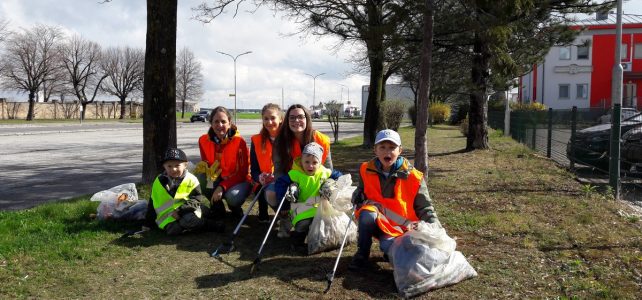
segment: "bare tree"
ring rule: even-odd
[[[187,100],[198,101],[203,94],[202,82],[203,83],[202,67],[200,62],[195,57],[192,51],[185,47],[179,53],[177,57],[176,76],[176,97],[177,101],[181,101],[181,118],[184,118],[185,107],[185,103]]]
[[[337,102],[336,100],[331,100],[325,104],[328,120],[331,126],[335,144],[338,140],[339,128],[339,117],[341,112],[342,104]]]
[[[7,89],[28,93],[29,105],[28,112],[26,120],[33,120],[34,116],[34,105],[36,96],[43,83],[51,76],[53,71],[58,67],[55,62],[57,54],[59,41],[63,36],[61,31],[58,27],[39,24],[30,29],[24,29],[20,32],[10,35],[7,44],[5,53],[2,58],[2,86]]]
[[[107,83],[100,88],[105,92],[119,98],[121,106],[120,119],[123,119],[125,115],[125,109],[126,99],[134,92],[142,90],[145,54],[143,50],[127,47],[123,48],[110,48],[105,52],[102,64],[102,68],[105,76],[108,76]]]
[[[70,88],[82,107],[81,118],[84,120],[87,104],[94,102],[100,86],[107,76],[102,71],[100,67],[101,53],[100,47],[97,43],[85,39],[78,35],[74,35],[68,40],[60,46],[60,59],[63,67],[66,71],[67,79]]]

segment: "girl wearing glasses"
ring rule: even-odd
[[[275,179],[286,174],[292,167],[294,159],[300,157],[304,146],[314,141],[324,149],[321,162],[325,168],[333,170],[330,148],[330,140],[328,136],[312,128],[311,114],[305,106],[298,104],[294,104],[288,108],[284,121],[276,138],[273,146],[272,159],[274,166],[274,173]],[[278,236],[281,238],[287,238],[292,225],[289,219],[288,210],[283,210],[279,213],[281,218]],[[278,206],[280,199],[276,200],[276,195],[274,191],[266,191],[266,198],[269,204],[274,207]]]

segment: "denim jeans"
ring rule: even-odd
[[[370,251],[372,244],[372,238],[375,237],[379,239],[379,243],[380,249],[383,253],[387,253],[388,248],[389,248],[394,240],[394,238],[388,235],[383,233],[376,223],[377,213],[364,210],[359,214],[358,225],[358,239],[357,244],[358,248],[357,253],[367,259],[370,255]]]

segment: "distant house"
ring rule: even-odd
[[[200,105],[198,101],[194,101],[189,100],[185,101],[185,112],[196,112],[200,111]],[[182,101],[178,100],[176,102],[176,110],[177,112],[181,112],[182,110]]]
[[[407,107],[414,105],[415,96],[412,90],[408,84],[387,84],[385,90],[386,88],[386,100],[399,100],[403,102]],[[362,85],[362,98],[361,102],[362,112],[362,116],[365,117],[365,113],[367,108],[367,103],[369,91],[369,85]]]
[[[574,23],[571,27],[577,30],[583,30],[572,45],[565,45],[552,47],[543,62],[534,66],[531,72],[519,78],[518,101],[526,103],[538,102],[555,109],[566,109],[575,106],[579,108],[611,107],[612,78],[615,55],[615,27],[616,21],[615,14],[602,14],[593,19],[585,20]],[[642,108],[642,16],[636,15],[623,15],[623,25],[621,54],[624,71],[623,84],[623,107]]]

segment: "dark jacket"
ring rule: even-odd
[[[185,176],[186,170],[182,177],[173,180],[163,171],[157,178],[161,184],[168,192],[173,198],[177,191],[177,190]],[[147,210],[145,223],[147,227],[153,228],[157,228],[156,219],[157,215],[154,208],[153,203],[153,199],[148,200],[148,206]],[[191,200],[202,202],[204,199],[201,192],[201,188],[197,187],[192,190],[188,197],[190,201]]]

